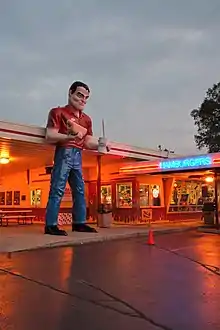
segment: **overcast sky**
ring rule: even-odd
[[[0,11],[0,120],[45,126],[48,112],[51,107],[65,104],[69,86],[75,80],[82,80],[91,86],[92,94],[86,111],[93,117],[94,133],[100,135],[102,117],[106,122],[106,133],[109,139],[144,147],[156,148],[159,143],[180,153],[191,153],[197,151],[193,139],[194,129],[190,111],[201,103],[207,89],[220,80],[219,70],[220,64],[220,0],[110,0],[44,0],[10,0],[1,2]]]

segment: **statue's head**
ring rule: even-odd
[[[84,83],[79,81],[75,81],[70,87],[69,90],[68,99],[68,103],[73,106],[76,110],[81,111],[83,111],[88,99],[90,95],[90,90],[88,86]]]

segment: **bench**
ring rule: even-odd
[[[27,224],[28,219],[30,222],[30,224],[33,224],[33,219],[37,217],[34,215],[19,215],[17,218],[18,224],[22,224],[20,222],[21,219],[22,221],[22,223],[23,225]]]
[[[29,221],[31,225],[32,223],[33,225],[33,219],[37,216],[33,215],[24,215],[20,214],[8,215],[0,214],[0,226],[4,226],[3,225],[4,222],[6,227],[7,225],[8,227],[10,219],[11,220],[15,220],[16,221],[18,225],[23,225],[28,224],[27,221]]]

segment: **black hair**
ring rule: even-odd
[[[84,83],[80,81],[76,81],[70,86],[69,90],[71,93],[71,94],[75,92],[77,88],[78,87],[82,87],[88,91],[90,94],[90,90],[88,86],[89,85],[87,85]]]

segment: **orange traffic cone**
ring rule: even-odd
[[[153,233],[152,229],[149,229],[148,238],[147,244],[150,245],[154,245],[155,244],[154,241]]]

